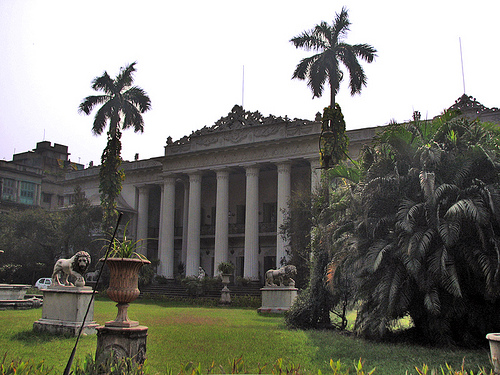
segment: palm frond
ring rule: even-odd
[[[120,72],[114,80],[117,93],[122,92],[122,90],[127,88],[131,86],[133,81],[133,73],[136,71],[135,66],[138,62],[133,62],[125,67],[120,69]]]
[[[359,163],[353,160],[353,164],[350,166],[343,164],[337,164],[334,168],[328,169],[328,173],[331,179],[339,178],[346,179],[354,183],[359,183],[361,175],[361,171]]]
[[[384,240],[378,240],[380,241],[375,241],[368,251],[366,258],[367,263],[372,272],[374,272],[378,270],[384,258],[384,254],[391,251],[393,247],[393,245]]]
[[[339,40],[343,38],[347,33],[350,29],[351,24],[348,17],[348,10],[346,7],[342,7],[341,12],[337,14],[333,23],[332,32],[332,39]]]
[[[356,56],[360,57],[367,62],[370,63],[374,61],[375,57],[377,57],[377,50],[372,46],[368,44],[356,44],[351,46],[353,52]]]
[[[80,113],[84,112],[83,113],[89,116],[92,111],[97,105],[102,104],[109,100],[109,95],[99,95],[95,96],[89,96],[85,98],[84,99],[80,104],[78,108],[78,112]]]
[[[488,213],[485,209],[480,199],[461,199],[450,207],[447,211],[445,215],[445,219],[460,220],[466,220],[470,222],[479,224],[481,225],[486,223],[489,217]]]
[[[461,225],[459,221],[453,220],[445,221],[438,224],[438,232],[440,237],[444,244],[448,247],[454,246],[457,242],[460,236],[461,229]]]
[[[441,304],[439,296],[439,294],[436,288],[433,288],[432,290],[425,294],[424,301],[424,305],[429,312],[436,315],[440,313],[441,311]]]
[[[451,294],[456,297],[461,298],[462,296],[462,292],[458,275],[455,264],[453,262],[449,262],[446,266],[446,271],[442,275],[442,284],[445,289]]]
[[[107,101],[97,112],[95,116],[92,131],[95,135],[101,135],[104,130],[106,126],[108,121],[111,117],[113,109],[113,106],[111,101]]]
[[[151,101],[149,97],[143,89],[139,87],[135,86],[129,89],[123,93],[123,98],[137,107],[142,114],[151,109]]]
[[[126,129],[132,126],[134,127],[134,132],[144,132],[144,121],[142,116],[138,109],[134,105],[127,101],[124,101],[122,110],[124,114],[123,129]]]
[[[116,89],[114,83],[114,82],[108,74],[107,72],[104,72],[102,76],[98,77],[95,78],[92,82],[91,86],[93,90],[98,91],[102,91],[108,95],[112,95],[116,94]]]

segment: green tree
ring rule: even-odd
[[[293,198],[289,200],[288,209],[285,214],[284,222],[279,229],[281,236],[290,244],[287,248],[287,264],[291,264],[297,266],[297,276],[295,277],[296,287],[300,289],[304,289],[309,281],[310,261],[311,248],[310,244],[311,238],[310,234],[312,226],[311,193],[299,190]]]
[[[95,115],[92,131],[96,135],[100,135],[108,125],[107,143],[101,158],[100,181],[99,189],[101,194],[101,204],[103,208],[103,226],[106,230],[112,225],[116,212],[116,200],[121,191],[124,174],[120,168],[121,162],[121,130],[133,127],[135,132],[143,132],[144,128],[143,114],[151,108],[151,102],[146,92],[139,87],[133,85],[133,77],[136,61],[121,69],[118,75],[113,80],[106,71],[102,76],[94,78],[91,86],[94,91],[102,91],[102,95],[95,95],[86,97],[79,106],[79,111],[89,116],[95,107],[100,106]]]
[[[56,260],[60,258],[67,258],[79,251],[86,251],[91,255],[93,263],[97,264],[102,243],[96,242],[93,234],[97,232],[101,218],[100,208],[93,207],[81,194],[70,209],[59,211],[48,211],[38,207],[17,211],[10,211],[0,214],[0,248],[5,251],[0,254],[0,282],[33,284],[39,277],[50,277]]]
[[[351,24],[348,18],[348,10],[344,6],[331,25],[323,21],[311,30],[306,31],[290,40],[296,48],[303,48],[308,51],[318,51],[315,55],[302,59],[294,71],[292,78],[306,80],[313,93],[313,97],[321,97],[326,81],[330,86],[330,107],[335,107],[335,97],[339,90],[344,74],[340,66],[341,62],[347,68],[349,75],[349,86],[351,90],[351,95],[361,92],[362,87],[366,85],[367,78],[358,58],[362,59],[371,64],[376,56],[376,49],[368,44],[360,44],[350,45],[344,41]]]
[[[413,320],[415,337],[426,343],[442,344],[474,345],[482,342],[486,333],[496,329],[500,321],[497,311],[500,306],[499,290],[500,272],[500,171],[498,139],[498,129],[446,113],[434,121],[421,121],[417,113],[410,124],[391,126],[381,134],[365,161],[365,176],[359,186],[358,194],[362,213],[355,223],[356,248],[349,263],[356,266],[360,306],[355,327],[360,334],[380,339],[389,336],[391,324],[407,315]]]

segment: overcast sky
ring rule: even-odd
[[[91,132],[93,117],[77,113],[78,105],[85,96],[96,94],[91,88],[92,79],[106,71],[113,77],[127,64],[137,60],[135,83],[148,93],[152,101],[152,110],[145,115],[145,132],[124,131],[122,157],[131,161],[137,152],[141,159],[163,155],[167,136],[176,140],[225,116],[235,104],[243,104],[246,110],[310,120],[329,103],[329,95],[314,99],[305,82],[291,79],[295,66],[310,53],[295,48],[288,40],[324,20],[331,23],[343,5],[348,8],[352,28],[346,39],[349,44],[368,43],[377,48],[378,56],[372,64],[363,64],[369,83],[358,96],[351,97],[345,81],[337,98],[342,108],[348,129],[385,125],[392,119],[403,121],[410,119],[414,110],[419,110],[425,119],[438,115],[464,93],[459,38],[461,38],[466,93],[475,97],[487,107],[500,107],[500,32],[498,28],[500,2],[496,0],[428,0],[412,1],[390,0],[298,1],[294,0],[210,1],[38,0],[0,0],[0,159],[11,160],[13,153],[34,149],[37,142],[44,140],[69,146],[71,160],[87,165],[91,161],[99,165],[106,135],[93,136]]]

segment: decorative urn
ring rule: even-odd
[[[139,295],[140,291],[138,287],[138,283],[139,271],[144,264],[150,264],[150,260],[133,258],[108,258],[106,261],[110,271],[110,277],[109,286],[107,290],[107,294],[109,298],[117,303],[118,312],[115,320],[106,322],[106,326],[117,327],[131,327],[138,326],[139,322],[129,320],[127,311],[129,304],[135,300]]]

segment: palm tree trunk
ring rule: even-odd
[[[335,106],[335,97],[336,99],[335,91],[334,87],[330,81],[331,96],[330,105],[333,109]]]

